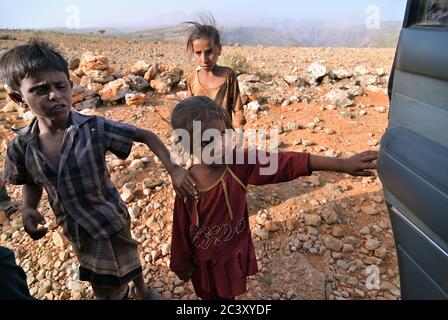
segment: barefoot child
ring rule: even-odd
[[[233,122],[234,127],[238,129],[242,129],[246,122],[237,77],[233,70],[229,68],[217,65],[222,49],[221,41],[219,32],[215,26],[215,22],[212,16],[209,23],[189,22],[184,23],[190,26],[189,29],[190,33],[187,44],[187,50],[193,57],[195,62],[198,66],[197,70],[193,71],[187,78],[188,96],[207,96],[227,111],[230,118]]]
[[[70,241],[80,264],[80,281],[90,281],[97,299],[119,300],[127,297],[129,289],[128,283],[134,281],[137,297],[144,299],[157,299],[157,294],[145,284],[137,249],[138,244],[131,236],[129,213],[116,188],[111,181],[105,158],[107,152],[111,152],[123,160],[129,156],[134,142],[144,143],[158,156],[170,174],[174,185],[183,195],[194,194],[194,182],[185,170],[171,163],[168,150],[154,133],[127,124],[111,121],[98,116],[85,116],[72,110],[72,84],[69,79],[68,65],[65,59],[47,43],[34,39],[30,43],[10,49],[0,58],[0,76],[10,88],[9,97],[18,104],[33,111],[36,117],[29,126],[16,131],[16,136],[8,146],[5,170],[5,182],[23,186],[23,222],[25,230],[35,241],[45,236],[47,229],[37,226],[46,224],[44,218],[37,210],[44,187],[48,195],[50,204],[56,216],[56,220]]]
[[[199,160],[207,148],[214,145],[211,154],[224,161],[207,164],[202,162],[192,167],[190,171],[197,184],[200,195],[198,199],[185,201],[179,196],[175,201],[172,236],[172,246],[170,267],[184,282],[191,278],[196,293],[200,298],[208,300],[232,299],[246,292],[246,278],[258,272],[254,248],[249,227],[248,207],[246,198],[248,185],[258,186],[285,182],[311,175],[313,171],[331,171],[342,172],[356,176],[366,176],[374,174],[366,170],[376,168],[372,161],[377,158],[377,152],[365,152],[346,159],[320,157],[305,153],[283,152],[276,154],[267,154],[268,162],[261,158],[262,151],[234,150],[231,159],[224,158],[224,147],[229,140],[225,137],[225,131],[230,128],[231,123],[223,109],[206,97],[193,97],[182,102],[174,109],[171,120],[173,128],[186,131],[190,136],[202,135],[199,141],[200,147],[193,156]],[[269,173],[264,171],[277,156],[277,170]],[[193,121],[200,122],[202,131],[193,133]],[[216,130],[213,139],[203,137],[209,129]],[[250,161],[250,152],[256,156]],[[242,160],[237,162],[239,152]]]

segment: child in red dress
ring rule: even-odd
[[[306,153],[284,152],[276,154],[263,153],[271,160],[275,155],[278,160],[278,169],[269,175],[262,171],[270,165],[261,156],[261,151],[233,150],[233,159],[226,158],[220,165],[217,161],[209,165],[203,161],[191,168],[190,172],[196,181],[200,197],[196,199],[188,199],[176,198],[174,211],[170,268],[184,281],[191,279],[197,296],[206,300],[232,300],[237,296],[246,292],[246,278],[258,272],[257,263],[249,225],[248,207],[246,198],[248,185],[258,186],[292,181],[302,176],[309,176],[314,171],[334,171],[347,173],[356,176],[374,175],[368,169],[375,169],[375,164],[371,162],[377,158],[377,152],[371,151],[356,155],[348,159],[318,157]],[[171,118],[172,125],[175,130],[183,129],[193,136],[193,121],[200,121],[202,128],[201,138],[207,129],[218,129],[222,138],[209,141],[201,141],[201,152],[211,144],[217,144],[218,153],[224,151],[225,139],[225,131],[231,127],[231,121],[223,109],[207,97],[193,97],[182,102],[176,106]],[[216,156],[224,160],[223,153]],[[253,151],[255,156],[252,160],[250,154]]]

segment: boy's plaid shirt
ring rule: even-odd
[[[70,114],[69,123],[66,130],[61,150],[59,168],[55,168],[46,156],[38,148],[38,123],[36,119],[27,127],[15,131],[17,135],[9,144],[5,166],[5,181],[14,185],[35,184],[44,187],[48,194],[50,204],[56,216],[56,220],[59,225],[65,226],[67,217],[71,218],[88,232],[96,240],[106,238],[122,229],[129,216],[126,206],[122,200],[118,191],[111,181],[106,163],[105,156],[108,150],[123,160],[128,157],[132,148],[136,127],[112,121],[96,116],[85,116],[72,110]]]

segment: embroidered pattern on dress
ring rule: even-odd
[[[246,223],[244,217],[233,227],[229,224],[225,224],[212,227],[206,226],[199,227],[195,227],[191,228],[191,234],[192,242],[194,246],[204,250],[208,249],[212,246],[219,247],[223,246],[225,243],[230,241],[237,236],[243,232],[246,228]]]

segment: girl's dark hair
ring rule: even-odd
[[[198,19],[201,21],[188,21],[181,23],[187,26],[187,31],[189,35],[187,43],[187,51],[191,53],[193,52],[193,41],[200,39],[207,39],[211,41],[214,47],[221,49],[222,47],[220,34],[216,26],[216,19],[210,14],[206,16],[202,16]]]
[[[171,116],[171,124],[174,130],[179,129],[183,129],[188,131],[192,136],[193,130],[193,123],[196,121],[203,123],[214,120],[224,120],[227,129],[233,129],[232,122],[227,112],[208,97],[202,96],[196,96],[184,100],[177,105],[174,109]]]
[[[11,90],[20,92],[21,82],[29,75],[36,72],[45,71],[52,71],[54,70],[63,72],[67,75],[67,79],[70,79],[69,73],[68,64],[61,54],[51,45],[49,43],[37,38],[33,38],[28,43],[14,47],[3,54],[0,58],[0,77],[7,85]]]

